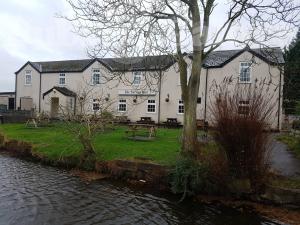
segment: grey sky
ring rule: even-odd
[[[72,25],[68,22],[62,19],[55,17],[56,14],[68,14],[70,9],[64,0],[10,0],[1,2],[0,13],[0,66],[1,70],[0,75],[0,91],[14,91],[14,72],[18,70],[25,62],[29,61],[56,60],[86,58],[86,51],[87,41],[76,34],[72,33]],[[281,40],[276,43],[277,46],[283,47],[290,42],[294,34],[292,34],[284,41]],[[230,46],[225,46],[229,48]]]

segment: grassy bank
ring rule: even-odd
[[[293,135],[289,134],[284,134],[277,137],[277,140],[282,142],[286,144],[287,145],[289,150],[293,151],[298,158],[300,159],[300,137],[298,136]]]
[[[114,130],[105,132],[104,134],[97,134],[94,144],[98,159],[108,160],[121,159],[142,158],[146,158],[157,163],[165,165],[172,165],[174,162],[179,152],[180,146],[179,139],[181,131],[180,129],[158,129],[157,137],[155,140],[147,142],[134,141],[127,138],[125,134],[126,127],[116,127]],[[55,160],[65,157],[75,156],[76,157],[80,155],[81,146],[77,139],[68,133],[63,124],[56,124],[50,127],[30,128],[26,128],[24,124],[5,124],[0,126],[0,130],[7,138],[25,141],[32,143],[34,147],[34,151],[50,159]]]

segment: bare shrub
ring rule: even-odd
[[[266,132],[269,128],[268,122],[273,112],[274,104],[271,100],[273,95],[268,83],[266,85],[264,80],[260,82],[256,81],[252,84],[239,84],[233,85],[231,79],[223,81],[222,85],[216,85],[213,98],[210,107],[211,108],[213,125],[215,129],[214,135],[216,140],[224,150],[228,160],[230,170],[234,177],[240,179],[250,179],[251,185],[254,190],[258,190],[263,183],[268,167],[269,152],[270,148],[269,142],[270,138],[270,133]]]
[[[96,152],[94,145],[94,143],[96,136],[101,134],[107,130],[112,128],[113,124],[114,117],[111,108],[113,101],[105,98],[103,93],[99,93],[92,87],[84,87],[76,93],[76,100],[79,104],[79,108],[76,113],[68,108],[69,107],[60,106],[60,111],[61,119],[64,123],[64,126],[67,130],[74,138],[78,140],[82,147],[79,166],[89,170],[94,169],[96,160],[101,158],[100,151]],[[89,102],[93,98],[93,103]]]

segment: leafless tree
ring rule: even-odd
[[[182,152],[192,156],[196,149],[197,132],[196,127],[196,110],[202,64],[209,53],[228,42],[232,42],[242,45],[252,45],[267,46],[273,39],[282,38],[293,29],[293,27],[299,25],[299,1],[295,0],[188,0],[67,0],[73,10],[73,14],[66,18],[73,22],[76,32],[85,37],[90,37],[95,43],[89,53],[94,56],[103,56],[107,54],[114,57],[141,56],[167,54],[173,57],[177,61],[179,66],[181,89],[185,108]],[[188,65],[184,52],[190,52],[192,57],[191,70],[191,75],[188,79]],[[209,27],[214,23],[217,27]]]
[[[96,136],[104,132],[109,128],[112,128],[113,124],[114,117],[112,107],[114,100],[109,98],[104,94],[96,90],[92,87],[87,85],[77,91],[75,96],[78,107],[74,109],[79,112],[75,113],[73,108],[67,105],[59,105],[60,112],[59,113],[60,119],[64,122],[64,126],[71,135],[77,139],[82,146],[82,153],[80,159],[80,166],[89,167],[93,166],[96,159],[96,154],[95,149],[93,144]]]

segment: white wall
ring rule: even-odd
[[[23,97],[29,97],[33,99],[33,108],[38,111],[39,109],[39,98],[40,78],[40,73],[35,70],[32,66],[28,64],[28,65],[23,68],[16,76],[16,108],[17,110],[19,106],[20,108],[20,98]],[[30,70],[32,75],[32,84],[30,85],[26,85],[25,82],[25,72],[26,70]]]
[[[179,78],[178,65],[175,64],[165,71],[162,72],[161,87],[161,100],[159,103],[159,95],[158,90],[159,86],[154,84],[158,82],[157,78],[149,78],[150,74],[153,76],[158,75],[157,72],[145,72],[152,84],[150,89],[156,94],[152,96],[138,96],[136,104],[134,103],[135,95],[130,96],[119,95],[119,90],[134,90],[140,88],[135,87],[131,84],[133,77],[132,71],[121,74],[113,74],[99,62],[95,62],[82,73],[65,73],[66,79],[65,87],[79,94],[84,90],[90,90],[90,100],[85,109],[92,113],[92,99],[109,97],[110,110],[114,111],[116,115],[127,115],[133,122],[138,120],[142,117],[150,117],[157,122],[159,118],[158,111],[158,107],[160,103],[160,123],[164,121],[168,118],[177,118],[179,122],[183,122],[183,115],[178,113],[178,102],[181,98],[181,88]],[[266,81],[272,81],[272,90],[274,93],[273,101],[277,104],[274,108],[271,124],[273,128],[277,128],[278,113],[281,115],[282,111],[278,112],[279,89],[279,77],[280,73],[278,68],[270,65],[248,52],[244,52],[223,67],[221,68],[210,68],[208,69],[202,68],[200,79],[199,97],[201,98],[201,103],[197,107],[197,119],[204,119],[206,75],[208,71],[207,90],[207,111],[206,115],[209,122],[211,118],[209,107],[211,103],[213,92],[212,88],[214,84],[220,84],[227,77],[233,77],[237,80],[239,74],[240,62],[253,60],[253,56],[256,62],[251,69],[251,78],[253,83],[255,79],[262,79],[266,78]],[[33,98],[34,107],[38,110],[39,88],[39,73],[28,65],[17,75],[17,106],[19,106],[19,97],[30,96]],[[43,94],[55,86],[59,86],[59,73],[42,73],[41,100],[41,111],[50,111],[48,98],[42,99]],[[115,78],[102,84],[93,86],[91,83],[93,69],[100,69],[100,72],[103,77]],[[147,113],[147,99],[156,99],[156,113]],[[119,99],[126,99],[127,103],[127,112],[117,112]],[[25,86],[25,70],[32,70],[32,86]],[[142,88],[147,85],[145,79],[141,85]],[[164,101],[169,94],[169,102]],[[191,62],[187,59],[189,66]]]

